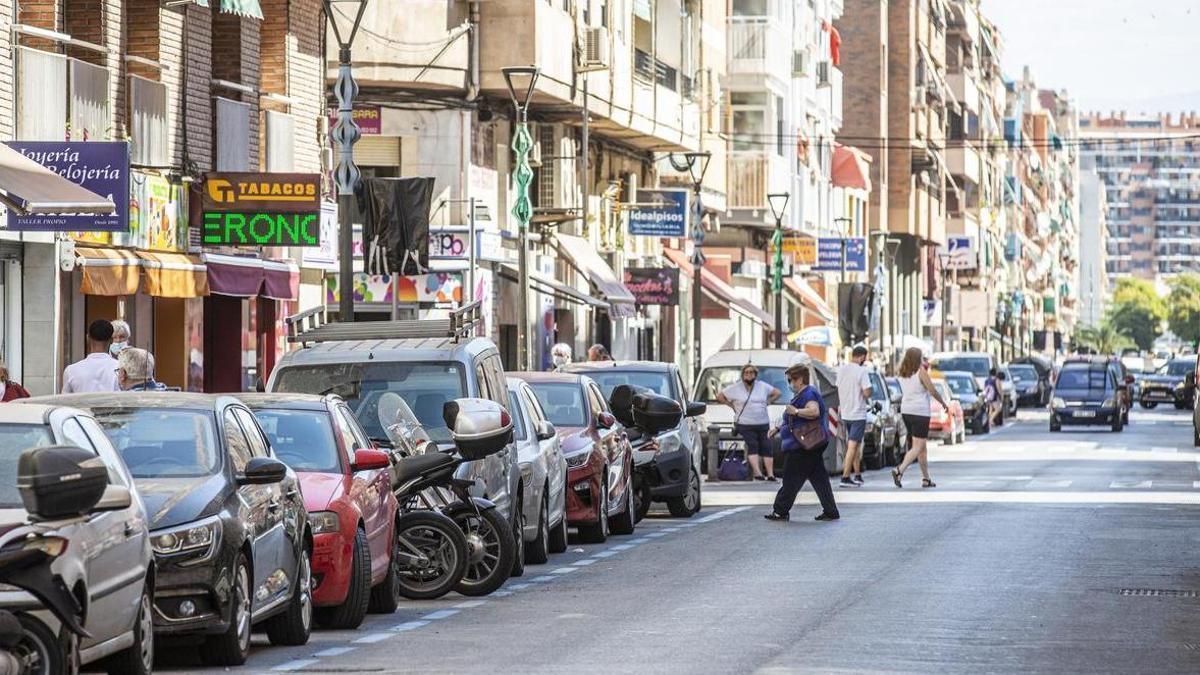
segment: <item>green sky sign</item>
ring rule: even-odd
[[[250,213],[228,212],[204,212],[203,217],[203,245],[253,246],[282,246],[319,247],[320,213]]]

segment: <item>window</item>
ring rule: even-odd
[[[136,165],[165,166],[170,163],[169,136],[167,117],[167,88],[165,84],[133,75],[129,75],[129,84],[131,155],[131,162]],[[243,143],[246,136],[241,136],[239,141]]]
[[[269,438],[272,448],[279,459],[298,471],[327,472],[340,472],[342,465],[329,417],[324,411],[266,409],[253,412],[260,425]]]
[[[485,371],[489,382],[489,386],[494,395],[492,399],[507,409],[509,406],[509,398],[507,388],[504,383],[503,368],[501,360],[498,354],[494,354],[486,358],[485,363]]]
[[[776,96],[775,101],[775,114],[776,152],[778,156],[784,156],[785,151],[784,132],[784,98]]]
[[[65,421],[62,427],[62,432],[64,439],[68,444],[76,446],[86,450],[95,450],[94,446],[84,430],[74,418],[70,418]]]
[[[338,414],[342,416],[342,424],[349,433],[352,439],[352,443],[347,449],[352,452],[357,449],[364,448],[368,448],[372,445],[370,441],[348,407],[342,406],[338,408]]]
[[[525,406],[519,405],[515,405],[508,409],[511,415],[514,429],[514,435],[517,440],[523,441],[527,439],[529,435],[527,428],[525,416]]]
[[[548,418],[556,427],[583,427],[587,425],[583,392],[583,388],[573,383],[543,383],[535,382],[530,384]]]
[[[762,92],[730,92],[732,149],[736,151],[757,152],[762,150],[762,139],[766,132],[767,93]]]
[[[25,450],[36,447],[52,445],[54,441],[47,426],[39,424],[2,424],[0,428],[0,508],[23,508],[23,503],[17,487],[17,471],[19,458]]]
[[[242,426],[254,457],[270,457],[270,452],[267,442],[262,433],[252,414],[243,409],[235,409],[235,413]]]
[[[242,472],[252,456],[252,450],[250,444],[236,418],[232,410],[227,410],[223,417],[223,425],[227,449],[233,467],[236,472]]]

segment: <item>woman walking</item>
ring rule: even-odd
[[[735,413],[734,430],[745,442],[748,462],[755,480],[776,481],[773,466],[772,445],[769,439],[770,419],[768,407],[781,396],[781,391],[758,379],[758,368],[748,363],[741,371],[741,380],[726,387],[717,394],[717,401],[730,407]],[[762,467],[761,473],[755,458],[756,454],[761,457]]]
[[[808,366],[796,364],[787,369],[786,376],[795,397],[786,408],[781,424],[771,430],[771,435],[782,432],[782,447],[785,454],[783,481],[774,502],[773,512],[764,516],[769,521],[788,521],[796,496],[806,480],[811,483],[817,494],[823,510],[815,519],[819,521],[832,521],[840,518],[823,455],[831,435],[828,428],[828,413],[822,396],[816,388],[810,385],[810,372]],[[801,436],[807,439],[813,434],[814,445],[806,445]]]
[[[907,429],[910,446],[900,466],[891,472],[896,487],[902,487],[903,472],[915,461],[919,462],[923,488],[932,488],[937,486],[929,477],[927,457],[927,443],[931,413],[931,399],[936,399],[946,410],[950,408],[937,391],[924,365],[921,351],[917,348],[909,348],[905,353],[898,372],[902,393],[901,414]]]

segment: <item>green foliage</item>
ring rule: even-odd
[[[1186,273],[1176,276],[1170,283],[1170,292],[1167,299],[1168,317],[1168,326],[1173,333],[1187,343],[1195,345],[1200,338],[1200,274],[1192,273]]]
[[[1121,332],[1108,320],[1103,320],[1099,326],[1086,326],[1076,330],[1075,339],[1080,346],[1090,347],[1100,354],[1119,354],[1121,350],[1134,344],[1127,335]]]
[[[1118,280],[1113,296],[1112,303],[1106,320],[1118,333],[1129,337],[1139,349],[1145,351],[1151,349],[1155,340],[1162,334],[1162,325],[1168,315],[1166,303],[1159,296],[1153,283],[1148,280],[1126,277]]]

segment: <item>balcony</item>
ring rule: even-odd
[[[774,17],[754,17],[736,16],[728,18],[727,27],[728,73],[732,75],[740,74],[771,77],[786,83],[791,77],[792,57],[791,40]]]
[[[980,162],[979,155],[975,149],[969,146],[954,145],[945,151],[946,158],[948,167],[953,175],[963,177],[976,185],[980,185]]]
[[[840,129],[843,121],[843,74],[841,70],[827,62],[821,65],[827,65],[825,79],[819,82],[819,87],[825,90],[826,99],[821,102],[828,106],[831,126],[835,129]]]
[[[769,218],[769,205],[766,198],[769,193],[787,191],[790,183],[790,174],[787,160],[772,153],[751,152],[741,153],[734,152],[727,156],[727,182],[728,188],[727,203],[729,209],[742,209],[765,210]]]

